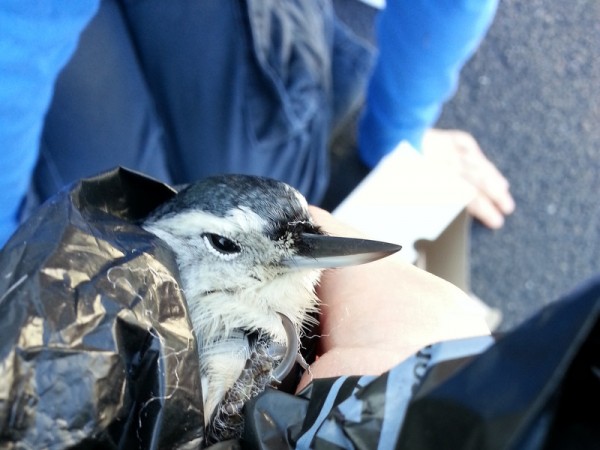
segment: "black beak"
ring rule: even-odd
[[[332,268],[363,264],[374,261],[398,252],[402,247],[398,245],[379,241],[306,233],[302,233],[297,243],[298,253],[292,257],[283,261],[284,265],[293,268]]]

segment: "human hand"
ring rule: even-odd
[[[309,384],[312,379],[344,375],[381,374],[427,345],[449,339],[490,334],[483,315],[466,294],[455,286],[433,275],[395,258],[386,258],[369,264],[325,271],[317,291],[321,302],[319,357],[301,379],[298,390]],[[336,220],[328,212],[312,207],[311,212],[316,223],[330,234],[344,236],[358,236],[357,232]]]
[[[498,229],[504,225],[504,217],[512,213],[515,207],[515,202],[509,191],[509,184],[505,177],[500,173],[493,163],[489,161],[480,148],[473,136],[466,132],[459,130],[452,130],[430,129],[425,133],[422,144],[423,155],[433,161],[443,165],[456,172],[476,188],[476,196],[468,206],[468,212],[489,228]]]

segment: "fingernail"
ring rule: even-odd
[[[499,229],[503,227],[505,220],[504,222],[504,217],[501,215],[499,215],[495,217],[489,222],[489,227],[493,229]]]

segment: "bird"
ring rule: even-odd
[[[228,174],[209,177],[186,186],[171,199],[150,213],[141,226],[165,243],[175,255],[182,289],[186,300],[193,330],[197,341],[207,444],[239,436],[243,427],[242,408],[246,401],[263,391],[269,385],[282,379],[300,357],[298,342],[308,326],[315,323],[318,301],[315,289],[323,269],[365,263],[390,255],[400,250],[401,246],[384,242],[327,235],[311,218],[306,200],[299,191],[284,182],[260,176]]]

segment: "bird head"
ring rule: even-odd
[[[300,193],[285,183],[266,178],[238,175],[227,175],[208,178],[184,188],[172,199],[150,214],[142,226],[165,242],[175,254],[180,273],[181,282],[198,345],[206,424],[210,423],[213,413],[240,376],[251,350],[249,342],[243,335],[258,333],[270,342],[283,344],[285,353],[271,375],[275,379],[282,379],[292,366],[298,351],[298,340],[304,325],[308,325],[317,306],[317,299],[314,290],[322,269],[372,261],[398,251],[400,246],[375,241],[328,236],[311,219],[306,201]]]
[[[298,330],[316,306],[314,287],[323,268],[356,264],[374,260],[398,251],[401,246],[366,240],[328,236],[311,220],[306,200],[297,190],[282,182],[267,178],[241,175],[222,175],[208,178],[184,188],[171,200],[154,211],[145,221],[143,227],[165,241],[176,255],[183,287],[193,324],[199,340],[206,342],[222,338],[233,330],[241,328],[248,331],[267,330],[276,340],[285,341],[280,315],[287,316]]]

